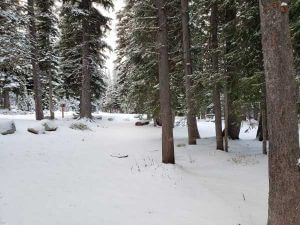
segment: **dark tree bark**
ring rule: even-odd
[[[53,102],[53,92],[52,77],[51,71],[48,71],[48,77],[49,93],[49,107],[50,115],[50,119],[53,120],[55,119],[54,109]]]
[[[28,5],[29,25],[29,30],[31,46],[31,60],[33,77],[34,89],[35,109],[36,116],[36,120],[41,120],[44,118],[41,94],[40,69],[38,63],[38,56],[39,58],[38,50],[36,44],[37,37],[36,32],[35,16],[34,7],[34,0],[28,0]]]
[[[241,125],[241,120],[239,116],[234,112],[233,113],[232,106],[232,102],[229,100],[228,101],[228,137],[233,140],[238,140],[239,138],[240,131]],[[228,97],[229,98],[230,100],[230,97]]]
[[[10,111],[10,101],[9,94],[9,90],[5,89],[3,91],[3,100],[4,104],[2,105],[4,105],[4,109],[9,109]]]
[[[263,154],[267,155],[267,119],[266,106],[264,102],[264,106],[263,104],[261,112],[262,116],[262,139],[263,145],[262,143],[263,147]]]
[[[3,92],[0,88],[0,108],[4,107],[4,99]]]
[[[219,66],[218,45],[218,1],[214,1],[212,4],[211,11],[211,19],[211,48],[213,52],[212,55],[212,67],[213,73],[217,74],[219,71]],[[222,125],[222,115],[221,108],[220,93],[220,89],[218,84],[216,80],[213,92],[213,98],[214,108],[215,120],[216,142],[216,149],[220,150],[224,150],[223,142]]]
[[[268,225],[295,225],[300,223],[300,171],[296,161],[300,158],[297,113],[296,107],[297,93],[296,83],[294,78],[295,72],[293,66],[293,56],[288,17],[288,1],[270,0],[260,0],[260,10],[261,20],[262,40],[266,81],[268,130],[270,143],[269,150],[269,206]]]
[[[225,122],[224,135],[224,148],[225,152],[228,152],[229,150],[228,141],[229,137],[228,132],[228,97],[227,82],[225,85],[224,96],[225,100],[224,107],[224,118]]]
[[[262,121],[262,117],[263,119],[262,114],[262,108],[261,111],[259,118],[259,123],[257,132],[256,137],[259,141],[263,141],[263,134]]]
[[[184,61],[185,83],[186,95],[187,111],[187,115],[188,137],[188,141],[190,145],[194,145],[197,144],[197,139],[201,137],[198,130],[196,117],[195,112],[195,107],[194,109],[195,104],[192,97],[191,86],[191,80],[190,76],[192,75],[192,71],[191,48],[191,43],[189,25],[189,17],[188,0],[181,0],[182,20],[182,27],[183,43]]]
[[[89,48],[89,22],[87,16],[84,16],[83,20],[82,21],[82,27],[83,31],[82,36],[82,61],[83,65],[82,72],[81,89],[80,104],[80,117],[83,118],[92,118],[91,109],[91,83],[90,66],[90,62],[89,55],[90,57]],[[82,6],[83,10],[89,11],[91,7],[91,3],[90,0],[82,0]]]
[[[174,152],[173,129],[173,123],[171,105],[170,91],[169,82],[169,70],[168,47],[167,25],[166,8],[166,0],[156,0],[156,5],[158,9],[158,23],[159,27],[158,36],[158,40],[157,40],[159,48],[159,74],[160,96],[160,110],[162,125],[162,159],[163,163],[167,163],[174,164],[175,162]]]
[[[239,97],[235,93],[238,87],[237,85],[238,81],[237,72],[237,66],[235,62],[228,61],[226,62],[227,84],[226,82],[228,95],[227,96],[228,118],[228,137],[233,140],[239,139],[239,136],[241,124],[241,118],[238,114],[237,105],[233,102]],[[232,0],[226,5],[225,18],[225,22],[230,24],[226,30],[226,52],[227,54],[231,53],[233,46],[233,37],[236,29],[234,21],[236,20],[237,8],[236,10],[235,4],[236,0]]]

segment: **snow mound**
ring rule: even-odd
[[[16,127],[14,121],[0,121],[0,132],[2,135],[6,135],[15,133],[16,129]]]
[[[85,124],[81,122],[76,122],[78,123],[72,123],[70,126],[71,129],[84,131],[85,130],[91,130],[88,125]]]
[[[46,120],[42,120],[40,121],[36,124],[33,126],[29,128],[28,127],[28,132],[35,134],[43,134],[47,131],[56,131],[58,127],[56,125],[54,121]]]

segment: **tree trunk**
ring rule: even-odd
[[[262,128],[263,130],[262,123],[263,118],[262,115],[263,117],[262,112],[262,108],[261,111],[259,118],[259,123],[257,131],[256,137],[259,141],[263,141],[263,132]]]
[[[233,140],[238,140],[239,138],[240,131],[241,125],[241,121],[238,115],[234,112],[233,111],[232,102],[229,100],[232,98],[228,97],[229,98],[228,101],[228,137]]]
[[[52,77],[51,71],[49,69],[48,73],[49,87],[49,105],[50,119],[53,120],[55,119],[54,109],[53,102],[53,92]]]
[[[167,19],[165,10],[166,0],[156,0],[158,11],[158,21],[159,29],[157,39],[158,37],[159,53],[159,73],[160,95],[160,110],[162,125],[162,159],[163,163],[169,163],[174,164],[175,162],[174,152],[173,129],[172,116],[171,103],[169,81],[169,73],[168,50],[167,23]]]
[[[4,109],[6,109],[10,110],[10,101],[9,94],[9,90],[5,89],[3,91],[3,96],[4,102],[3,100],[4,104]]]
[[[224,117],[225,121],[224,136],[224,148],[225,152],[228,152],[229,151],[228,140],[229,139],[228,136],[228,94],[227,83],[226,81],[224,95],[225,100],[224,107]],[[227,82],[227,79],[226,80]]]
[[[267,123],[266,106],[264,101],[264,105],[263,103],[261,111],[262,117],[262,134],[263,150],[263,154],[267,155]]]
[[[219,66],[218,45],[218,1],[214,1],[212,4],[211,13],[211,22],[211,48],[213,52],[212,55],[212,69],[214,74],[218,74],[219,70]],[[224,150],[223,142],[222,125],[222,116],[221,107],[220,94],[220,90],[219,86],[216,81],[213,92],[213,100],[214,106],[215,120],[216,142],[216,149],[220,150]]]
[[[271,0],[260,0],[260,10],[261,20],[262,40],[266,81],[267,105],[269,139],[270,143],[269,148],[269,206],[268,225],[294,225],[299,224],[300,218],[300,171],[296,161],[300,158],[297,113],[296,108],[297,92],[293,66],[293,56],[288,17],[288,8],[287,1]]]
[[[4,106],[4,101],[3,90],[0,89],[0,108],[3,108]]]
[[[197,122],[195,112],[195,107],[194,109],[195,104],[192,98],[191,85],[191,80],[190,76],[192,75],[192,70],[191,49],[190,51],[191,45],[189,25],[189,17],[188,0],[181,0],[182,18],[183,51],[184,61],[185,83],[186,95],[187,111],[187,115],[188,137],[188,141],[190,145],[194,145],[197,144],[196,140],[201,137],[200,136],[197,126]]]
[[[235,102],[238,98],[238,95],[234,92],[239,88],[238,86],[237,67],[236,63],[231,61],[227,60],[226,64],[227,86],[227,90],[228,94],[227,99],[228,105],[227,103],[228,109],[228,137],[233,140],[239,139],[239,136],[241,124],[241,120],[240,113]],[[236,30],[236,26],[234,21],[236,20],[237,8],[236,10],[235,4],[236,0],[231,0],[226,6],[225,21],[228,25],[226,29],[226,54],[232,54],[232,49],[234,44],[233,41],[234,35]]]
[[[91,109],[91,86],[90,65],[90,61],[89,56],[90,58],[89,47],[89,22],[87,16],[84,16],[84,17],[82,21],[82,27],[83,31],[82,36],[82,62],[83,66],[82,71],[81,90],[80,103],[80,117],[83,118],[92,118]],[[91,7],[91,3],[90,0],[82,0],[82,4],[83,8],[85,11],[89,11]]]
[[[29,30],[31,46],[31,60],[33,77],[34,89],[35,110],[36,116],[36,120],[41,120],[44,118],[42,101],[40,74],[40,69],[38,63],[38,55],[39,57],[38,50],[36,44],[37,37],[36,32],[35,16],[34,9],[34,0],[28,0],[28,5],[29,25]]]

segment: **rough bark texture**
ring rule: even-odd
[[[31,46],[31,60],[33,77],[34,89],[35,110],[36,116],[36,120],[41,120],[44,118],[41,94],[40,69],[38,63],[38,50],[36,44],[37,37],[36,34],[35,14],[34,11],[34,0],[28,0],[28,5],[29,25],[29,30]]]
[[[195,112],[194,106],[194,102],[192,98],[191,85],[191,81],[190,77],[192,74],[192,68],[191,51],[189,23],[189,17],[188,0],[181,0],[182,20],[182,28],[183,42],[184,62],[185,82],[186,96],[187,110],[187,114],[188,136],[188,141],[190,145],[194,145],[198,142],[196,140],[201,137],[200,136],[197,126],[197,122]]]
[[[228,137],[233,140],[239,139],[239,136],[241,124],[241,117],[237,114],[239,114],[238,106],[233,102],[239,98],[235,91],[239,88],[238,86],[237,67],[236,63],[231,61],[226,61],[227,84],[227,88],[228,94],[227,98],[228,116]],[[225,19],[226,23],[231,23],[226,30],[226,54],[232,54],[233,42],[232,40],[236,30],[235,23],[237,11],[235,5],[236,0],[231,0],[226,6]]]
[[[91,109],[91,79],[89,67],[90,67],[89,52],[89,22],[87,17],[85,16],[82,21],[82,30],[83,28],[82,39],[82,75],[81,86],[80,107],[80,117],[83,118],[92,118]],[[89,11],[91,7],[91,4],[90,0],[82,0],[82,6],[84,10]]]
[[[266,78],[267,98],[267,115],[270,141],[269,152],[269,206],[268,225],[295,225],[300,224],[300,168],[296,166],[298,158],[300,157],[297,114],[296,107],[296,100],[297,96],[296,85],[294,77],[293,59],[288,18],[288,6],[277,0],[260,0],[261,27],[262,31],[262,41],[264,57],[264,65]]]
[[[10,101],[9,94],[9,90],[5,89],[3,91],[3,101],[4,109],[9,109],[10,111]]]
[[[168,50],[167,25],[166,11],[166,0],[156,0],[156,5],[158,9],[158,23],[159,27],[158,36],[159,58],[159,74],[160,96],[160,112],[162,124],[162,159],[163,163],[169,163],[174,164],[175,162],[174,152],[173,129],[173,125],[171,105],[170,91],[169,82],[169,73]]]
[[[212,67],[213,73],[217,74],[219,70],[219,58],[217,50],[218,48],[218,1],[214,1],[212,5],[211,12],[211,44],[211,48],[213,52],[212,59]],[[224,150],[223,142],[222,125],[222,115],[221,108],[220,93],[220,89],[217,83],[216,83],[214,87],[213,94],[214,111],[215,115],[215,120],[216,142],[216,148],[219,150]]]
[[[48,81],[49,85],[48,83],[49,87],[49,107],[50,115],[50,119],[53,119],[51,120],[55,119],[54,109],[53,102],[53,92],[52,77],[51,71],[48,71]]]

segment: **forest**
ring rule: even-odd
[[[65,0],[0,0],[0,225],[72,225],[76,224],[133,225],[300,225],[300,151],[299,146],[300,86],[300,0]]]

